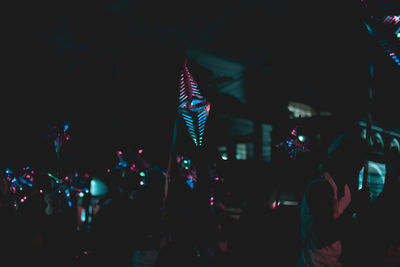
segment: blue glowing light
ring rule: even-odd
[[[188,179],[187,178],[186,183],[192,190],[195,186],[195,183],[193,179]]]

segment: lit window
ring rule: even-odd
[[[236,144],[236,159],[239,160],[246,160],[247,158],[247,148],[246,144],[241,143],[237,143],[239,144]]]
[[[302,103],[296,102],[289,102],[288,106],[288,110],[291,114],[290,113],[289,118],[296,118],[311,117],[316,115],[316,111],[310,106]]]

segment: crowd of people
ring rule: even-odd
[[[371,203],[368,187],[358,188],[358,176],[370,152],[366,143],[356,131],[343,133],[327,148],[327,157],[311,172],[316,177],[308,177],[309,184],[302,191],[302,195],[287,233],[295,233],[283,244],[276,241],[281,238],[287,239],[290,234],[282,235],[276,226],[285,223],[273,217],[276,212],[284,209],[283,205],[269,205],[273,185],[266,176],[272,175],[254,164],[236,174],[244,182],[235,187],[229,179],[220,173],[216,162],[208,158],[201,150],[188,152],[177,151],[171,157],[171,164],[167,169],[147,161],[142,149],[115,150],[114,164],[87,172],[75,167],[67,146],[69,140],[68,125],[64,123],[61,127],[55,127],[50,144],[54,159],[52,169],[36,169],[32,166],[3,170],[0,181],[1,245],[2,259],[9,267],[30,265],[37,266],[152,266],[156,267],[173,266],[339,266],[349,267],[368,266],[399,266],[400,235],[398,210],[400,193],[400,156],[396,150],[387,151],[385,184],[382,192],[376,200]]]

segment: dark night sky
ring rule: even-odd
[[[216,1],[206,0],[189,3],[181,0],[165,1],[122,0],[118,1],[27,1],[7,4],[5,17],[6,55],[4,62],[7,67],[2,94],[2,158],[33,158],[42,147],[48,124],[53,121],[72,120],[74,140],[78,144],[83,158],[102,157],[115,147],[128,144],[149,146],[164,159],[168,151],[174,118],[177,92],[177,79],[185,54],[185,48],[189,45],[199,46],[255,68],[268,65],[272,71],[271,80],[263,80],[268,86],[269,101],[273,102],[273,97],[289,97],[301,99],[324,108],[342,107],[363,110],[366,97],[365,91],[366,55],[369,46],[365,43],[365,33],[360,30],[360,23],[356,7],[345,3],[350,1],[329,2],[329,6],[319,1],[246,1]],[[382,68],[377,70],[380,86],[387,88],[376,95],[387,102],[385,95],[391,88],[396,72],[384,58],[381,63]],[[376,109],[391,113],[390,106],[380,104]]]

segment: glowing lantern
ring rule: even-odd
[[[207,118],[209,114],[210,104],[200,93],[197,82],[193,78],[187,66],[187,60],[185,60],[182,72],[180,78],[180,88],[179,101],[178,112],[183,120],[184,120],[187,127],[190,135],[193,141],[196,146],[200,146],[204,143],[204,138],[205,126]]]

